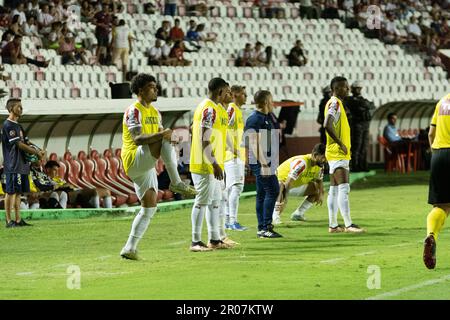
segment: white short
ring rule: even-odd
[[[289,190],[289,195],[301,197],[305,196],[305,193],[308,187],[308,184],[306,184]]]
[[[129,169],[127,174],[133,182],[137,196],[141,200],[147,190],[154,189],[157,193],[158,189],[157,173],[155,168],[156,160],[151,153],[148,145],[142,145],[137,147],[136,156],[133,163]]]
[[[236,184],[244,184],[245,178],[245,166],[244,162],[240,159],[239,158],[235,158],[235,159],[228,161],[224,163],[225,178],[226,186],[227,189]]]
[[[202,205],[208,205],[212,204],[212,201],[215,200],[220,201],[222,198],[222,190],[221,181],[214,178],[214,175],[210,174],[198,174],[192,173],[192,179],[194,183],[195,188],[198,193],[195,198],[195,202]]]
[[[330,169],[329,168],[329,173],[332,174],[333,174],[336,169],[341,168],[345,169],[349,171],[350,169],[349,165],[350,161],[351,160],[336,160],[334,161],[328,161]]]

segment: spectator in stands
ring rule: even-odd
[[[324,117],[325,107],[328,101],[330,100],[331,96],[331,89],[329,85],[323,87],[322,92],[323,96],[319,104],[319,111],[316,122],[320,125],[319,131],[320,135],[320,141],[322,144],[326,144],[326,133],[324,125],[324,121],[325,119]]]
[[[162,57],[162,48],[161,41],[160,39],[156,39],[155,44],[155,46],[154,46],[148,50],[147,54],[148,58],[148,65],[161,65],[163,64]]]
[[[417,20],[415,16],[411,16],[410,21],[410,22],[407,27],[408,37],[409,35],[409,40],[419,46],[421,46],[422,42],[422,32],[418,24],[417,25]]]
[[[162,23],[161,27],[159,28],[158,29],[155,36],[158,39],[162,39],[160,40],[167,41],[169,38],[170,40],[170,23],[168,20],[164,20]]]
[[[175,58],[174,66],[189,66],[192,62],[184,58],[184,53],[186,50],[183,41],[176,41],[169,55],[169,58]],[[188,52],[191,50],[187,51]]]
[[[288,60],[289,66],[302,66],[306,65],[307,61],[307,59],[304,53],[303,46],[301,40],[297,40],[294,47],[291,49],[289,55],[287,56]]]
[[[63,65],[68,64],[85,64],[85,65],[89,64],[86,57],[86,53],[83,48],[76,48],[75,40],[72,33],[67,33],[60,41],[58,51],[62,58],[61,62]]]
[[[252,56],[253,54],[252,45],[249,43],[248,42],[245,46],[245,48],[240,50],[238,54],[238,56],[235,62],[238,67],[243,66],[241,67],[249,66],[253,66]]]
[[[40,10],[39,0],[31,0],[30,2],[29,0],[26,8],[27,10],[27,16],[32,16],[37,20],[39,16]]]
[[[80,18],[81,22],[87,23],[88,22],[92,22],[93,18],[94,18],[95,12],[94,8],[91,3],[87,0],[84,0],[81,5],[81,9],[80,13],[81,17]]]
[[[79,205],[85,208],[100,208],[100,198],[104,199],[103,200],[103,206],[106,208],[112,208],[112,200],[110,191],[106,189],[101,188],[89,189],[80,189],[73,185],[65,181],[63,178],[59,177],[58,172],[59,164],[55,161],[49,160],[45,165],[45,169],[47,174],[57,185],[57,189],[63,191],[67,192],[69,196],[69,204],[74,205],[74,206]]]
[[[205,31],[205,24],[202,23],[197,26],[196,31],[198,35],[198,39],[199,41],[208,42],[212,42],[216,41],[216,36],[210,35],[208,35]]]
[[[42,7],[41,11],[38,17],[38,20],[39,32],[44,35],[48,35],[51,31],[52,23],[55,21],[53,16],[50,13],[49,5],[47,4],[43,4]]]
[[[8,30],[14,34],[15,35],[19,35],[23,36],[24,34],[23,28],[22,27],[19,23],[20,16],[18,15],[14,15],[12,19],[11,23]]]
[[[267,57],[266,53],[263,49],[263,45],[260,41],[256,42],[253,52],[252,51],[251,62],[252,66],[267,66]]]
[[[38,32],[38,30],[35,17],[33,15],[29,15],[27,21],[23,26],[24,35],[30,37],[33,42],[36,46],[37,50],[43,47],[43,43],[41,38]]]
[[[349,109],[352,116],[351,137],[351,152],[352,156],[351,163],[351,168],[353,172],[368,171],[368,166],[367,157],[369,145],[369,128],[373,113],[375,110],[375,105],[370,101],[364,98],[361,93],[363,87],[361,81],[357,81],[352,84],[351,88],[352,96],[347,96],[342,103]]]
[[[112,37],[111,45],[113,50],[112,59],[113,63],[117,66],[119,70],[122,70],[123,76],[125,80],[128,69],[128,65],[129,55],[132,51],[132,43],[134,38],[129,28],[125,23],[125,20],[121,19],[117,27],[115,27],[113,32]]]
[[[303,18],[310,19],[318,19],[320,15],[319,16],[320,7],[314,6],[311,0],[300,0],[300,16],[303,20]]]
[[[64,38],[61,31],[62,30],[62,26],[61,22],[57,21],[58,22],[53,22],[51,26],[51,30],[47,37],[44,38],[45,43],[45,47],[49,49],[53,49],[57,50],[59,46],[59,43],[60,39]]]
[[[177,0],[165,0],[164,15],[166,15],[175,16],[177,11]]]
[[[186,14],[189,16],[207,16],[208,9],[208,5],[205,2],[197,1],[184,0],[184,1],[186,8]]]
[[[398,23],[394,20],[395,18],[396,17],[392,14],[388,16],[388,20],[385,24],[383,30],[385,35],[384,37],[384,41],[388,43],[399,44],[405,43],[406,39],[402,37],[396,25]]]
[[[201,47],[199,43],[200,39],[200,37],[197,30],[197,25],[195,21],[194,20],[190,20],[189,23],[189,28],[186,34],[185,40],[192,46],[198,49],[201,49]]]
[[[109,40],[111,25],[112,18],[110,14],[110,7],[107,2],[103,2],[101,11],[97,12],[94,16],[94,20],[96,27],[95,31],[95,35],[97,40],[97,47],[96,52],[97,64],[107,64],[107,52],[109,45]]]
[[[9,42],[11,42],[14,36],[14,35],[11,31],[7,30],[2,34],[1,42],[0,47],[0,49],[4,50],[3,49]]]
[[[26,160],[25,153],[33,154],[40,159],[45,158],[45,151],[35,149],[30,146],[31,143],[25,133],[22,127],[18,122],[23,112],[22,104],[20,99],[12,98],[7,101],[6,108],[9,114],[8,118],[4,121],[1,136],[3,152],[4,168],[4,174],[6,175],[5,198],[6,224],[6,228],[25,226],[29,225],[20,217],[20,200],[21,194],[29,193],[29,184],[21,181],[28,181],[28,177],[30,170],[29,164]],[[11,220],[11,209],[14,208],[15,214],[15,220]]]
[[[325,6],[322,12],[321,13],[321,18],[326,19],[339,19],[339,13],[338,11],[336,2],[334,1],[327,0],[326,2],[325,0]]]
[[[170,31],[169,35],[171,40],[173,41],[182,40],[184,39],[184,33],[181,27],[180,26],[180,19],[176,18],[174,21],[174,25]]]
[[[50,61],[40,61],[26,57],[22,53],[21,46],[22,36],[16,35],[13,41],[10,41],[2,50],[1,54],[2,58],[2,62],[6,64],[31,64],[35,65],[39,67],[47,67]]]
[[[14,19],[15,16],[19,14],[18,23],[21,27],[26,21],[26,17],[24,9],[24,3],[22,2],[20,2],[17,6],[11,13],[11,17]]]
[[[409,141],[410,139],[403,138],[399,135],[399,131],[396,127],[397,116],[396,114],[392,112],[393,113],[389,113],[387,117],[388,123],[385,127],[383,131],[383,135],[386,140],[392,145],[396,145],[400,146],[401,145],[403,146],[405,141]]]

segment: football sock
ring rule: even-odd
[[[169,141],[163,139],[162,143],[161,152],[161,157],[164,163],[171,182],[174,184],[177,184],[181,182],[181,179],[178,172],[177,167],[178,167],[177,158],[174,148]]]
[[[226,230],[225,232],[225,228],[226,204],[226,200],[223,199],[219,202],[221,202],[221,206],[219,208],[219,231],[220,239],[227,237]]]
[[[206,213],[206,218],[208,230],[208,237],[209,241],[214,240],[220,240],[219,223],[219,205],[218,201],[213,201],[212,204],[207,206]]]
[[[228,201],[229,205],[230,224],[235,224],[233,223],[237,222],[237,217],[239,205],[239,197],[243,190],[243,184],[236,184],[232,186],[231,185],[229,192],[229,197]]]
[[[89,200],[89,202],[92,206],[96,208],[100,208],[100,200],[98,195],[97,195],[93,197]]]
[[[59,203],[62,208],[66,209],[67,207],[68,198],[68,194],[65,192],[63,190],[59,196]]]
[[[205,205],[199,205],[194,203],[194,204],[191,215],[192,229],[192,242],[197,242],[201,241],[201,237],[203,221],[205,215],[206,207]]]
[[[32,203],[30,207],[29,208],[29,209],[33,210],[41,208],[40,207],[40,206],[39,202],[34,202],[36,203]]]
[[[306,198],[302,203],[296,210],[294,213],[294,215],[301,216],[303,217],[306,211],[312,207],[313,205],[313,203],[309,202]]]
[[[145,233],[150,223],[150,221],[157,209],[156,207],[146,208],[142,207],[138,214],[136,216],[133,222],[130,234],[127,242],[125,246],[126,251],[135,251],[140,240]]]
[[[438,207],[434,207],[428,215],[427,218],[427,235],[432,234],[434,234],[433,235],[436,241],[437,239],[440,231],[444,224],[447,217],[447,215],[444,210]]]
[[[104,207],[107,208],[112,208],[112,197],[110,196],[105,196],[103,199]]]
[[[352,223],[350,212],[349,199],[348,195],[350,190],[350,187],[348,183],[346,183],[338,185],[338,204],[340,212],[344,220],[345,226],[345,227],[349,227]]]
[[[276,218],[280,216],[281,212],[281,203],[277,201],[275,204],[274,210],[272,216],[272,220],[276,220]]]
[[[338,225],[337,221],[338,203],[338,187],[336,186],[330,186],[330,187],[327,200],[329,217],[329,226],[333,228],[337,227]]]

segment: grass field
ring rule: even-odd
[[[426,216],[430,208],[427,204],[427,173],[404,176],[379,174],[353,184],[350,198],[353,221],[367,229],[367,234],[327,234],[328,216],[326,206],[313,208],[307,214],[309,222],[290,222],[287,217],[297,204],[292,197],[283,218],[285,223],[277,229],[285,237],[280,239],[256,239],[254,198],[241,201],[240,222],[252,228],[244,232],[230,232],[229,235],[242,244],[234,249],[202,253],[188,252],[190,241],[190,209],[185,209],[156,215],[139,247],[142,261],[123,261],[118,254],[129,233],[133,216],[92,218],[76,220],[35,220],[31,228],[0,229],[0,299],[365,299],[369,298],[390,299],[450,299],[450,239],[448,228],[444,228],[438,243],[437,270],[426,270],[422,261],[422,243],[426,229]],[[67,283],[69,278],[68,267],[75,265],[80,268],[80,289],[69,290]],[[369,289],[367,284],[375,284],[378,269],[380,289]]]

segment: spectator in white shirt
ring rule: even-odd
[[[409,35],[410,40],[420,46],[422,42],[421,36],[422,38],[422,32],[419,26],[416,22],[416,19],[413,15],[410,19],[410,23],[407,27],[408,37]]]
[[[125,20],[119,20],[119,25],[114,28],[112,35],[112,39],[111,43],[113,51],[112,58],[113,63],[123,72],[123,79],[126,79],[127,68],[128,68],[129,55],[132,51],[132,45],[133,37],[128,26],[125,25]]]
[[[148,59],[148,65],[162,65],[163,50],[162,46],[161,41],[160,39],[156,39],[155,44],[152,48],[149,49],[147,53]]]
[[[11,17],[14,17],[15,15],[19,15],[19,20],[18,22],[20,26],[24,26],[23,25],[26,21],[26,16],[24,10],[24,3],[19,3],[16,8],[11,13]]]
[[[254,66],[266,66],[267,64],[267,56],[263,48],[263,44],[261,42],[257,42],[255,45],[254,50],[252,54],[253,63],[251,64]]]
[[[44,35],[48,35],[51,31],[51,26],[54,21],[54,17],[50,14],[50,9],[48,4],[44,4],[40,13],[38,19],[39,32]]]
[[[252,45],[249,43],[248,42],[245,46],[245,48],[240,50],[238,54],[238,56],[235,63],[236,63],[236,66],[244,66],[242,67],[249,66],[253,66],[253,62],[252,60],[253,54]]]
[[[390,14],[388,17],[388,21],[385,22],[384,28],[384,32],[385,34],[384,39],[387,43],[391,43],[400,44],[405,42],[406,40],[401,35],[396,25],[396,21],[394,19],[394,15]]]
[[[23,27],[24,35],[30,37],[33,43],[35,43],[36,47],[38,48],[42,48],[43,46],[42,40],[41,40],[36,23],[35,18],[34,16],[30,15],[27,20]]]

